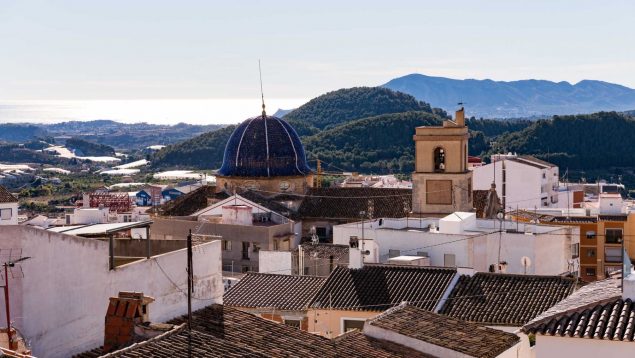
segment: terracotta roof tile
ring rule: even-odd
[[[310,188],[303,200],[298,209],[298,215],[303,218],[320,218],[343,219],[358,220],[360,217],[360,211],[368,211],[369,200],[373,207],[373,218],[383,217],[400,218],[405,216],[404,206],[410,210],[412,207],[412,190],[408,189],[384,188]]]
[[[403,305],[387,311],[369,322],[370,325],[391,331],[418,340],[478,358],[493,358],[518,344],[520,339],[517,335],[437,314],[408,305]]]
[[[555,336],[625,341],[634,342],[635,326],[635,303],[631,300],[618,298],[606,303],[597,305],[593,307],[575,311],[562,315],[556,315],[551,317],[538,323],[529,325],[522,329],[527,333],[532,333]]]
[[[552,319],[565,316],[572,313],[579,312],[610,302],[612,302],[621,297],[621,278],[617,276],[593,282],[579,289],[569,296],[560,301],[533,319],[523,327],[523,329],[530,328]]]
[[[332,340],[287,326],[266,320],[230,307],[219,305],[212,305],[193,313],[192,328],[192,357],[277,357],[328,358],[345,357],[360,358],[377,357],[381,358],[412,357],[427,357],[424,355],[408,355],[412,350],[394,343],[385,343],[359,336],[359,345],[347,339]],[[181,317],[170,322],[180,326],[159,336],[112,353],[109,357],[188,357],[188,332],[184,324],[187,318]],[[76,356],[90,358],[102,356],[99,349]]]
[[[490,325],[520,326],[526,323],[572,293],[575,285],[575,280],[558,276],[519,275],[480,272],[472,276],[464,275],[460,277],[439,313],[467,321]]]
[[[310,301],[326,280],[326,277],[287,275],[254,273],[250,273],[245,276],[223,296],[224,305],[247,308],[274,308],[282,310],[301,310],[306,309]]]
[[[353,330],[343,334],[333,339],[336,343],[335,346],[339,357],[348,357],[351,351],[361,351],[372,352],[372,358],[404,357],[413,358],[434,358],[434,356],[385,340],[370,337],[357,330]]]
[[[18,202],[18,199],[14,196],[4,187],[0,185],[0,203],[14,203]]]
[[[362,310],[381,311],[406,301],[418,307],[430,310],[434,309],[446,290],[456,273],[456,268],[441,268],[406,266],[388,265],[367,265],[360,269],[351,269],[340,266],[335,268],[313,300],[311,306],[317,308],[329,308],[355,310]]]

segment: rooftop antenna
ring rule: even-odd
[[[266,118],[265,106],[264,99],[264,95],[262,81],[262,77],[261,64],[260,59],[258,60],[259,68],[260,83],[261,91],[262,109],[262,115],[263,119]]]
[[[3,263],[4,271],[4,283],[3,287],[4,291],[5,305],[7,324],[7,335],[9,342],[9,349],[14,350],[18,350],[18,338],[15,336],[16,330],[12,328],[11,324],[9,292],[9,272],[11,272],[11,277],[14,278],[16,277],[13,270],[17,263],[29,259],[30,257],[25,257],[21,256],[21,249],[15,249],[18,252],[18,255],[13,255],[14,249],[10,249],[9,248],[8,260]],[[20,270],[19,274],[20,278],[24,276],[22,269],[18,266]],[[19,256],[16,258],[13,256]]]

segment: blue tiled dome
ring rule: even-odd
[[[308,175],[311,171],[307,164],[303,146],[297,134],[291,125],[279,118],[270,116],[258,116],[246,120],[235,129],[228,141],[225,148],[223,164],[217,174],[224,176],[251,177],[300,176]]]

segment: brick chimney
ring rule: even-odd
[[[120,292],[117,298],[111,296],[105,319],[105,332],[103,348],[104,353],[112,352],[130,345],[135,342],[135,326],[148,322],[149,313],[148,306],[155,298],[146,296],[142,293],[134,292]]]

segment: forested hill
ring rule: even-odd
[[[550,120],[539,120],[523,130],[506,134],[498,138],[492,151],[505,152],[514,152],[533,155],[558,165],[563,168],[588,170],[593,169],[617,167],[635,167],[635,150],[633,150],[633,138],[635,138],[635,118],[614,112],[602,112],[588,115],[564,116],[555,116]]]
[[[76,154],[80,156],[115,156],[115,149],[109,146],[88,141],[78,138],[74,137],[67,140],[65,146],[76,151]]]
[[[304,141],[307,157],[311,162],[318,158],[327,163],[325,169],[335,171],[339,168],[367,173],[408,173],[413,171],[414,165],[414,143],[412,138],[417,126],[432,125],[441,125],[441,119],[437,116],[427,112],[406,112],[381,115],[358,120],[342,125],[307,138]]]
[[[154,166],[159,167],[188,168],[213,169],[219,168],[222,164],[225,146],[236,126],[228,126],[212,132],[209,132],[177,144],[169,145],[156,153],[152,161]]]
[[[385,88],[375,87],[355,87],[333,91],[317,97],[289,113],[284,117],[296,130],[300,136],[305,136],[315,134],[321,130],[328,129],[353,120],[392,113],[399,113],[411,111],[418,111],[432,113],[436,111],[441,115],[445,115],[444,111],[432,109],[428,103],[417,100],[412,96]]]

